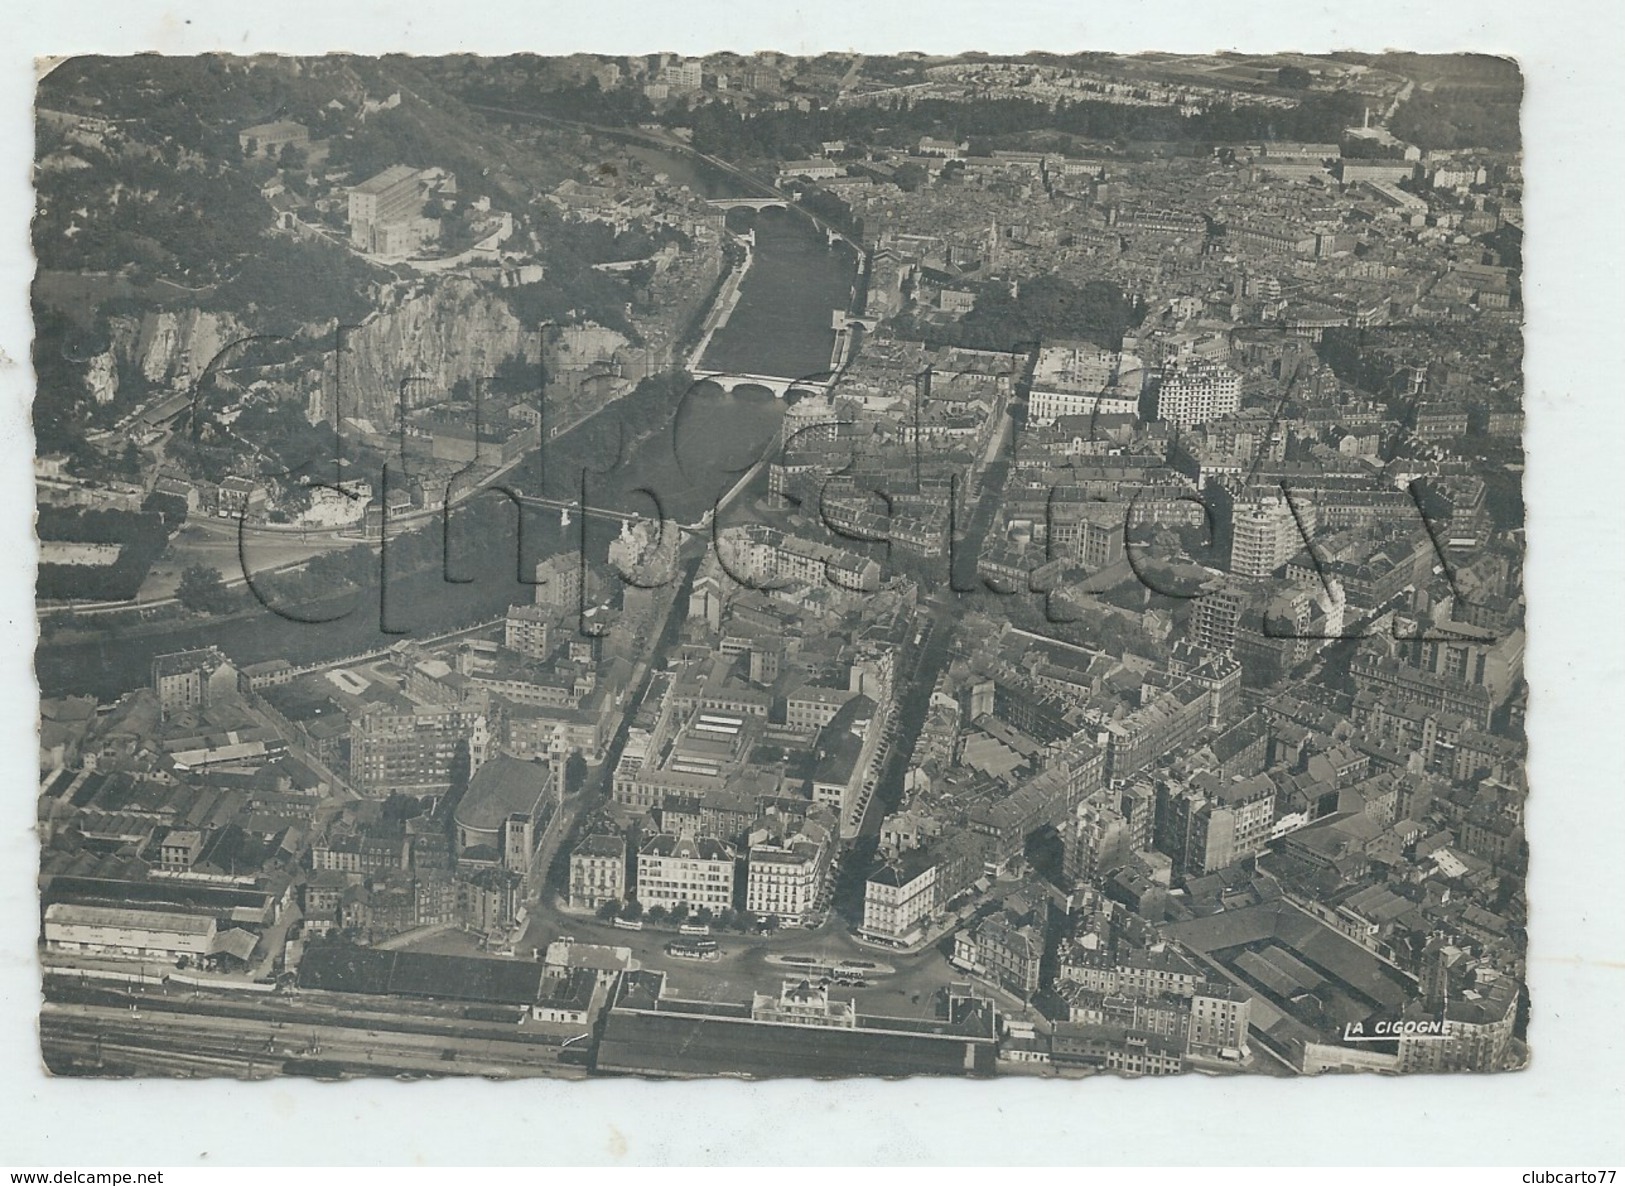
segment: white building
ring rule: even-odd
[[[1295,509],[1284,497],[1267,497],[1254,502],[1237,504],[1232,511],[1230,571],[1235,575],[1250,579],[1262,578],[1276,571],[1307,545],[1307,539],[1315,531],[1316,517],[1313,505],[1301,500]]]
[[[1178,367],[1165,370],[1157,392],[1156,415],[1159,420],[1181,426],[1187,426],[1233,414],[1240,408],[1240,375],[1221,364],[1200,360]]]
[[[668,87],[686,90],[699,90],[703,84],[703,64],[701,60],[693,59],[667,63],[662,69],[659,81]]]
[[[853,592],[873,592],[879,588],[880,566],[876,561],[818,541],[809,540],[765,528],[751,527],[726,531],[718,541],[718,550],[726,571],[737,579],[758,589],[769,590],[799,583]]]
[[[682,903],[691,909],[708,908],[714,912],[733,907],[735,864],[733,853],[726,845],[708,838],[697,839],[661,834],[650,839],[639,852],[636,896],[646,910],[657,905],[669,910]]]
[[[786,846],[759,843],[749,850],[745,907],[749,911],[762,917],[773,916],[782,921],[801,922],[811,914],[817,901],[821,866],[816,847],[808,842]]]
[[[56,903],[46,907],[44,935],[48,951],[117,957],[171,961],[186,956],[198,961],[211,952],[216,934],[215,918],[172,911]]]
[[[866,938],[905,946],[923,937],[924,925],[935,909],[937,865],[904,861],[890,863],[870,876],[866,883],[864,919],[860,932]]]
[[[1099,415],[1137,415],[1145,376],[1142,361],[1133,355],[1104,350],[1087,343],[1059,343],[1041,348],[1034,370],[1028,404],[1028,423],[1037,427],[1052,424],[1062,416]]]
[[[809,159],[785,162],[781,167],[779,174],[781,179],[804,177],[814,180],[827,180],[845,175],[845,165],[839,162],[826,160]]]

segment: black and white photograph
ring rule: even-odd
[[[33,229],[40,624],[41,1054],[52,1074],[75,1076],[1128,1076],[1515,1071],[1530,1056],[1525,941],[1520,71],[1506,58],[1403,54],[656,55],[67,58],[39,81]]]

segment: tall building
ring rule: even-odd
[[[1240,376],[1224,365],[1206,360],[1198,360],[1163,371],[1156,397],[1157,419],[1177,426],[1187,426],[1233,414],[1239,409],[1240,391]]]
[[[580,608],[582,599],[582,571],[579,557],[567,553],[554,556],[537,564],[535,578],[535,603],[542,606],[568,610]]]
[[[1305,547],[1316,526],[1316,519],[1313,505],[1305,502],[1289,503],[1285,497],[1268,496],[1249,502],[1238,502],[1233,505],[1230,529],[1230,570],[1234,575],[1249,579],[1259,579],[1272,574]]]
[[[507,611],[504,630],[504,646],[530,658],[545,659],[549,653],[551,615],[546,607],[538,605],[512,605]]]
[[[366,705],[351,721],[350,779],[358,791],[382,798],[394,791],[422,794],[449,788],[459,747],[466,745],[471,772],[481,763],[487,744],[487,719],[483,712],[451,705],[421,706],[400,710],[378,703]]]
[[[1124,512],[1120,505],[1100,503],[1079,502],[1055,506],[1049,516],[1050,554],[1053,559],[1064,559],[1078,563],[1088,572],[1096,574],[1123,559],[1125,544]]]
[[[701,89],[703,82],[703,64],[699,59],[669,62],[661,70],[660,81],[673,88],[692,90]]]
[[[348,212],[352,246],[367,252],[380,250],[379,240],[384,228],[409,222],[417,217],[422,209],[422,190],[419,170],[405,165],[395,165],[348,190]]]
[[[1156,828],[1156,847],[1172,858],[1176,877],[1201,876],[1235,864],[1260,852],[1269,840],[1274,821],[1276,796],[1273,782],[1262,776],[1225,782],[1206,774],[1193,777],[1188,784],[1159,781]]]
[[[1206,650],[1228,654],[1234,648],[1247,598],[1241,589],[1231,586],[1225,586],[1205,594],[1196,600],[1190,620],[1189,630],[1192,643]]]
[[[1065,835],[1064,855],[1066,876],[1078,882],[1090,882],[1122,864],[1129,856],[1131,839],[1129,822],[1112,802],[1110,792],[1101,791],[1083,800],[1076,808],[1069,834]]]
[[[1221,1055],[1231,1050],[1245,1055],[1248,1050],[1251,999],[1243,990],[1220,981],[1202,981],[1192,995],[1189,1002],[1188,1051],[1193,1054]]]

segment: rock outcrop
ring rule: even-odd
[[[407,385],[407,397],[414,406],[440,401],[459,380],[472,381],[493,375],[502,363],[518,355],[534,363],[539,342],[535,327],[522,324],[499,295],[466,279],[448,278],[428,286],[422,292],[368,318],[363,325],[346,333],[342,358],[342,414],[386,419],[395,413],[403,379],[422,380]]]
[[[222,349],[253,333],[231,314],[189,309],[150,312],[138,317],[121,316],[111,319],[112,353],[125,373],[138,372],[152,385],[179,387],[193,383]]]

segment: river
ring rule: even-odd
[[[739,303],[726,325],[716,332],[700,364],[706,369],[788,378],[821,377],[827,372],[836,337],[830,322],[832,312],[849,308],[857,261],[852,248],[842,241],[831,246],[822,230],[804,214],[789,209],[741,210],[729,211],[728,226],[736,232],[754,230],[753,262],[741,288]],[[740,179],[691,154],[640,143],[624,143],[622,148],[645,166],[709,199],[741,196],[750,188]]]
[[[831,324],[831,313],[849,307],[856,258],[843,241],[831,247],[820,229],[802,214],[772,208],[753,213],[750,223],[754,231],[753,262],[741,286],[740,301],[727,323],[716,332],[700,364],[709,370],[792,378],[826,377],[837,335]],[[730,215],[730,222],[745,219],[743,210]]]
[[[523,554],[517,548],[514,508],[498,495],[484,495],[455,517],[449,547],[452,582],[446,581],[440,567],[391,575],[383,614],[377,585],[333,605],[296,608],[298,618],[334,617],[317,624],[266,611],[219,621],[191,622],[157,634],[113,634],[99,639],[41,646],[35,657],[43,695],[91,694],[106,702],[148,681],[153,655],[214,644],[241,665],[280,657],[301,664],[377,649],[405,636],[422,637],[493,617],[510,604],[532,601],[535,589],[518,578],[542,558],[583,548],[595,563],[603,561],[619,523],[603,518],[574,518],[566,528],[556,512],[526,511]],[[653,516],[655,504],[670,522],[695,523],[774,441],[786,405],[761,389],[745,388],[724,395],[714,384],[698,383],[679,398],[665,424],[626,427],[631,444],[621,460],[588,476],[588,499],[596,506]],[[815,375],[827,368],[833,341],[829,312],[845,305],[856,263],[849,248],[831,249],[812,221],[792,212],[730,213],[731,225],[756,227],[754,259],[733,315],[713,339],[705,360],[742,372],[789,377]],[[708,196],[731,196],[743,188],[736,179],[690,155],[638,145],[626,147],[633,155]],[[582,447],[572,452],[573,431],[548,444],[550,458],[585,464]]]

